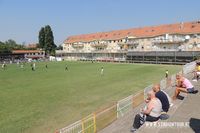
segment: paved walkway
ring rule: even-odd
[[[158,121],[155,125],[151,127],[146,125],[144,125],[136,132],[139,133],[152,133],[150,132],[157,133],[192,133],[197,132],[195,133],[200,133],[200,92],[199,93],[195,94],[185,94],[181,93],[181,95],[185,98],[182,100],[176,100],[173,105],[169,112],[170,117],[168,120],[164,121]],[[130,130],[132,126],[134,115],[139,112],[140,108],[144,107],[144,103],[133,110],[123,117],[117,120],[113,123],[104,129],[99,132],[100,133],[130,133]],[[177,124],[177,126],[165,127],[160,127],[158,126],[164,123],[165,124]],[[200,90],[200,81],[196,82],[192,82],[194,85],[196,89]],[[174,88],[170,88],[166,91],[171,95],[174,92]],[[186,125],[181,127],[181,124],[185,124]],[[178,122],[176,123],[171,123],[173,122]]]

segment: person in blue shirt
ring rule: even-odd
[[[167,96],[164,92],[160,90],[160,86],[161,85],[157,84],[152,87],[154,88],[152,88],[155,93],[155,96],[160,100],[162,104],[162,108],[163,112],[168,112],[170,106],[169,101]]]

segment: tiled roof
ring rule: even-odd
[[[38,53],[43,51],[39,50],[13,50],[12,53],[15,54],[20,54],[33,53]]]
[[[170,24],[155,26],[151,26],[139,28],[135,28],[123,30],[119,30],[107,32],[101,32],[89,34],[77,35],[68,37],[64,42],[65,43],[84,42],[88,42],[96,40],[114,40],[121,39],[127,37],[135,37],[139,38],[148,37],[152,37],[165,34],[185,34],[200,33],[200,21],[195,21],[193,22],[188,22],[182,23]]]

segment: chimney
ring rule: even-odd
[[[180,27],[179,27],[181,31],[184,27],[184,23],[182,21],[180,24]]]

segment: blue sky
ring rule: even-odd
[[[38,33],[41,27],[47,25],[51,25],[54,35],[54,40],[57,45],[61,44],[68,36],[72,35],[89,33],[107,31],[137,27],[173,23],[185,21],[189,21],[200,20],[200,0],[0,0],[0,41],[5,41],[9,39],[14,39],[18,43],[26,42],[26,44],[31,43],[38,43]]]

